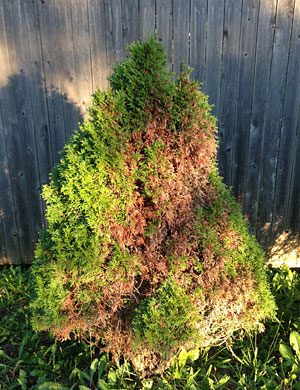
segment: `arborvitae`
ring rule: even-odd
[[[249,233],[239,207],[221,180],[215,163],[217,146],[215,118],[211,115],[207,97],[200,92],[198,83],[189,80],[190,71],[181,71],[177,80],[168,72],[165,50],[153,37],[146,41],[130,45],[130,57],[116,66],[110,80],[110,88],[104,92],[96,91],[89,113],[90,117],[73,136],[64,148],[61,161],[52,172],[50,184],[44,187],[43,195],[47,205],[48,227],[41,233],[35,254],[33,269],[36,280],[36,296],[32,306],[34,328],[41,330],[49,330],[61,340],[69,339],[71,332],[77,337],[85,337],[87,332],[116,357],[122,355],[145,370],[166,366],[168,361],[183,347],[187,349],[220,343],[240,329],[250,330],[258,328],[263,320],[274,316],[275,306],[267,281],[264,255],[256,241]]]

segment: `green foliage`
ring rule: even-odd
[[[199,314],[189,295],[185,292],[183,288],[175,284],[174,280],[167,280],[158,290],[156,295],[144,300],[137,309],[133,321],[133,327],[138,343],[146,342],[150,349],[161,354],[166,359],[170,358],[170,351],[171,351],[185,344],[188,340],[192,340],[195,335],[196,331],[193,327],[199,320]]]
[[[127,94],[124,100],[124,105],[126,109],[126,120],[122,119],[122,125],[126,127],[126,122],[129,121],[131,125],[138,129],[144,127],[148,119],[151,119],[151,112],[157,105],[162,109],[161,114],[163,114],[165,110],[169,110],[175,94],[175,84],[170,81],[170,75],[167,66],[167,58],[166,53],[162,45],[157,44],[153,36],[148,41],[144,42],[142,46],[140,42],[131,44],[130,48],[130,57],[125,61],[118,64],[113,68],[114,72],[109,79],[111,87],[114,91]]]
[[[122,153],[126,146],[125,142],[133,125],[137,128],[144,125],[147,115],[147,104],[152,107],[157,99],[166,104],[171,100],[174,85],[161,83],[171,77],[165,68],[166,56],[162,46],[154,44],[153,37],[142,47],[133,43],[131,47],[131,59],[116,66],[115,73],[110,79],[114,92],[109,90],[103,93],[98,90],[93,97],[94,103],[90,110],[92,121],[85,122],[78,132],[71,138],[64,150],[60,164],[53,169],[50,185],[44,187],[43,196],[47,204],[47,217],[49,226],[40,236],[40,240],[36,249],[34,266],[37,283],[37,294],[35,302],[32,306],[35,312],[34,326],[38,329],[60,326],[67,320],[61,309],[70,290],[80,286],[80,292],[76,294],[77,305],[85,305],[81,315],[88,317],[101,296],[101,286],[113,283],[115,278],[122,277],[125,281],[128,274],[139,275],[139,267],[136,260],[125,250],[121,250],[117,242],[112,242],[108,227],[113,222],[122,225],[126,223],[127,211],[137,177],[146,183],[149,178],[147,167],[156,158],[157,150],[161,145],[157,143],[148,147],[145,154],[147,158],[131,176],[124,175],[124,157]],[[104,267],[108,271],[103,274],[104,264],[108,255],[112,258]],[[113,251],[103,250],[113,245]],[[94,291],[90,291],[91,282],[95,286]],[[56,277],[64,273],[66,279]],[[141,65],[143,69],[144,76],[141,77]],[[153,95],[152,103],[149,94]],[[103,275],[100,281],[98,275]]]
[[[35,294],[31,307],[33,329],[48,330],[59,339],[94,337],[116,356],[121,355],[134,362],[137,354],[145,371],[164,367],[181,348],[187,349],[225,342],[237,329],[251,330],[259,328],[264,319],[274,317],[275,305],[267,281],[264,256],[254,238],[250,236],[238,205],[222,182],[214,162],[216,155],[215,118],[211,115],[207,97],[202,94],[197,83],[189,80],[190,70],[184,71],[184,64],[177,80],[168,72],[165,52],[162,45],[153,38],[129,46],[130,57],[116,66],[110,80],[110,88],[103,92],[96,90],[89,113],[90,117],[71,138],[65,147],[59,164],[54,168],[49,185],[44,187],[43,196],[46,202],[48,226],[41,234],[36,249],[33,267]]]

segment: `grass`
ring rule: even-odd
[[[145,390],[170,389],[196,390],[233,389],[256,389],[285,390],[300,389],[300,271],[284,268],[270,271],[271,284],[278,306],[277,321],[265,323],[265,333],[237,335],[225,345],[187,352],[183,350],[167,371],[159,375],[155,375],[150,378],[142,378],[127,361],[113,362],[109,356],[100,352],[91,340],[56,342],[52,336],[43,332],[36,333],[32,329],[30,321],[29,305],[32,289],[30,269],[26,268],[5,266],[1,269],[0,280],[0,389],[42,390],[59,389],[75,389],[128,390],[141,389]]]

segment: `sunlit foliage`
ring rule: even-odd
[[[44,188],[43,194],[47,204],[48,227],[42,233],[35,253],[34,272],[36,280],[36,298],[32,305],[34,328],[49,329],[60,340],[68,339],[71,333],[82,338],[88,333],[105,345],[105,349],[117,356],[122,355],[133,362],[137,368],[146,371],[164,367],[182,346],[187,349],[224,342],[236,329],[257,329],[263,320],[274,315],[275,305],[266,279],[264,255],[254,238],[250,236],[239,207],[220,179],[215,162],[217,145],[215,137],[216,127],[206,96],[202,94],[197,83],[189,80],[190,70],[181,72],[177,80],[167,71],[165,50],[152,36],[148,41],[130,45],[130,57],[116,66],[110,80],[110,88],[104,92],[96,91],[89,113],[90,118],[70,140],[63,151],[61,162],[52,172],[50,185]]]

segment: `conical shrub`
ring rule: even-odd
[[[47,204],[48,227],[41,233],[35,254],[33,269],[36,280],[36,296],[32,306],[34,328],[41,330],[49,330],[61,340],[69,339],[71,332],[77,337],[85,337],[87,332],[117,357],[123,355],[138,367],[147,370],[164,367],[179,349],[205,346],[222,342],[238,329],[252,330],[259,327],[262,321],[274,315],[275,305],[267,283],[264,254],[250,233],[241,213],[240,208],[222,182],[215,164],[217,143],[215,138],[216,126],[206,96],[201,93],[197,83],[189,80],[189,73],[182,70],[178,79],[174,80],[167,70],[165,50],[153,37],[146,41],[130,45],[130,57],[115,67],[110,80],[110,88],[103,92],[97,91],[93,96],[93,104],[89,111],[90,119],[85,122],[65,146],[60,163],[54,168],[49,185],[44,187],[43,194]]]

